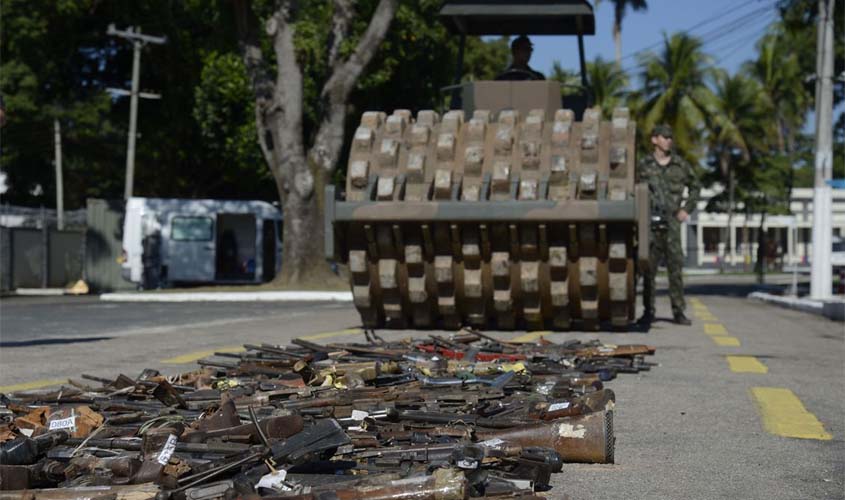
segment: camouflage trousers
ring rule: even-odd
[[[670,224],[666,230],[655,230],[651,231],[650,252],[650,264],[649,269],[644,271],[643,276],[644,285],[643,302],[645,312],[653,315],[655,311],[655,279],[659,264],[664,260],[667,267],[669,282],[669,295],[673,314],[682,313],[685,309],[685,302],[683,292],[683,280],[682,276],[683,260],[680,233],[680,224]]]

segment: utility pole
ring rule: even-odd
[[[133,192],[135,148],[136,138],[138,98],[160,99],[162,95],[139,92],[140,58],[142,48],[148,43],[163,44],[167,41],[166,37],[157,37],[141,34],[141,28],[131,27],[126,30],[117,30],[114,24],[110,24],[107,31],[108,35],[124,38],[133,44],[133,62],[131,91],[111,88],[109,90],[118,95],[130,95],[130,117],[127,149],[125,191],[124,196],[126,200],[131,197]]]
[[[815,105],[816,119],[815,158],[815,172],[813,214],[811,281],[811,297],[817,299],[830,298],[832,291],[832,270],[831,266],[832,236],[832,186],[828,183],[832,178],[832,155],[833,67],[834,52],[833,35],[833,24],[834,0],[818,0],[819,12],[817,40],[817,57]]]
[[[63,198],[63,188],[62,157],[61,130],[59,119],[54,117],[54,128],[55,162],[56,191],[57,226],[59,230],[64,230]]]

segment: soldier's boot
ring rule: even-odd
[[[687,326],[690,326],[692,323],[690,319],[686,317],[683,311],[678,311],[674,313],[673,318],[674,323]]]
[[[637,321],[637,325],[641,327],[648,328],[654,322],[655,318],[654,311],[652,310],[646,309],[641,317]]]

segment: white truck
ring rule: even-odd
[[[264,201],[169,199],[133,197],[127,201],[122,237],[123,249],[121,260],[123,278],[143,289],[166,287],[178,284],[244,284],[267,282],[275,276],[281,265],[282,213],[274,206]]]

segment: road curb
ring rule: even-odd
[[[805,298],[792,297],[788,297],[761,292],[753,292],[747,296],[749,299],[756,300],[800,311],[823,316],[835,321],[845,321],[845,301],[840,299],[822,300],[817,300]]]
[[[211,292],[189,293],[109,293],[100,295],[100,300],[110,302],[243,302],[318,302],[322,301],[335,302],[352,302],[352,292],[304,291],[268,291],[266,292]]]
[[[10,295],[27,296],[56,296],[65,295],[66,293],[65,289],[61,288],[18,288],[11,291]]]

